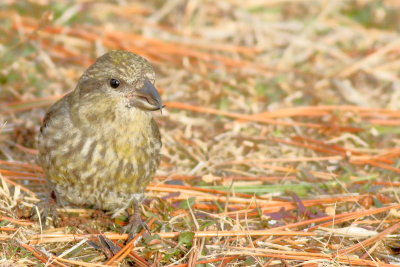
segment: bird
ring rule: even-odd
[[[139,55],[123,50],[113,50],[98,58],[81,76],[74,90],[63,97],[49,108],[42,122],[38,137],[39,162],[52,191],[51,195],[56,198],[57,203],[70,203],[81,206],[88,206],[111,212],[113,218],[133,207],[133,215],[130,216],[127,228],[132,234],[142,222],[140,215],[140,204],[144,197],[144,190],[152,179],[160,163],[161,135],[151,111],[162,110],[164,106],[155,85],[155,72],[149,62]]]

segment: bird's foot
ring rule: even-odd
[[[57,207],[57,200],[56,195],[54,191],[50,191],[52,192],[43,200],[42,200],[33,207],[31,211],[31,218],[38,218],[41,223],[43,226],[43,228],[46,228],[46,222],[49,215],[52,219],[53,225],[56,225],[58,220]]]
[[[128,225],[124,226],[123,229],[124,233],[129,231],[129,237],[128,235],[127,243],[131,241],[134,237],[135,234],[141,227],[149,232],[150,232],[150,230],[148,226],[145,222],[142,221],[141,216],[139,205],[137,201],[134,201],[133,204],[134,209],[134,213],[129,217],[129,221]]]

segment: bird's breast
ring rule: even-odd
[[[161,144],[158,129],[155,130],[151,115],[138,112],[119,116],[117,113],[114,120],[105,120],[102,124],[100,118],[95,124],[91,125],[56,123],[50,124],[42,134],[40,145],[42,151],[48,151],[40,155],[47,177],[56,187],[57,191],[70,202],[77,204],[90,204],[105,209],[113,209],[123,203],[127,197],[135,193],[142,193],[154,174],[159,163]]]

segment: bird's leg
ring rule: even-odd
[[[53,221],[53,225],[56,225],[58,219],[57,212],[57,195],[55,191],[51,190],[44,200],[41,200],[36,206],[32,208],[31,215],[33,218],[36,214],[37,216],[36,209],[40,210],[39,211],[39,218],[42,223],[44,229],[46,226],[46,220],[49,215],[50,215]]]
[[[139,201],[135,198],[133,198],[132,203],[132,207],[133,205],[134,212],[129,218],[129,223],[124,228],[124,232],[129,231],[129,236],[127,242],[131,241],[139,227],[142,227],[148,231],[150,231],[146,223],[142,221],[141,216]]]

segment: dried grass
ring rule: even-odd
[[[395,266],[400,264],[399,131],[400,122],[399,39],[397,28],[400,17],[397,1],[350,0],[342,1],[295,0],[255,1],[122,1],[118,4],[78,0],[67,3],[48,1],[10,1],[0,4],[0,245],[0,266],[31,266],[39,263],[48,266],[182,266],[355,266]],[[41,224],[29,218],[30,210],[43,194],[44,177],[36,161],[36,137],[41,119],[49,105],[73,88],[82,71],[97,57],[110,49],[126,49],[148,58],[157,69],[157,85],[168,108],[161,114],[154,114],[161,128],[163,141],[162,163],[155,179],[147,189],[143,212],[152,233],[139,232],[134,241],[124,245],[127,235],[119,233],[125,218],[113,219],[98,211],[76,207],[60,209],[60,226],[42,230]]]

